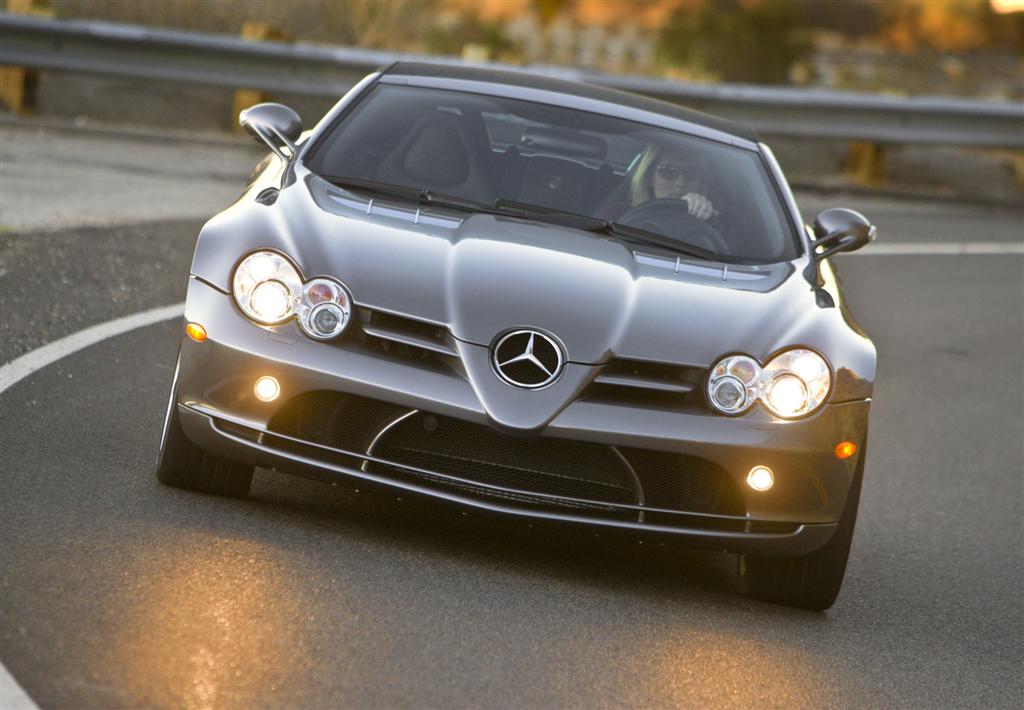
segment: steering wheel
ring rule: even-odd
[[[688,204],[679,198],[662,198],[649,201],[628,210],[617,221],[622,224],[663,234],[684,243],[705,248],[719,254],[730,254],[731,250],[728,242],[719,231],[705,221],[690,214]]]

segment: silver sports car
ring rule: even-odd
[[[246,495],[256,465],[320,479],[383,487],[513,516],[671,537],[686,544],[737,553],[748,592],[757,598],[820,610],[833,604],[844,574],[861,488],[877,352],[845,307],[830,255],[859,248],[873,239],[876,229],[855,211],[830,209],[805,226],[777,161],[753,131],[741,125],[643,97],[533,75],[399,62],[365,77],[307,134],[295,112],[279,104],[260,104],[241,113],[241,125],[270,149],[237,202],[205,224],[198,239],[187,292],[184,330],[160,447],[157,478],[169,485],[227,495]]]

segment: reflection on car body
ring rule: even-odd
[[[682,108],[613,91],[521,74],[400,62],[365,78],[306,136],[294,111],[267,103],[242,112],[242,126],[273,150],[237,202],[205,225],[195,248],[185,319],[207,334],[202,341],[183,336],[162,439],[158,477],[171,485],[231,495],[247,494],[254,464],[322,479],[368,483],[505,514],[672,537],[686,544],[737,552],[752,596],[815,609],[831,606],[843,578],[863,472],[876,351],[847,311],[829,256],[863,246],[875,229],[855,211],[831,209],[818,216],[810,240],[776,159],[750,129]]]

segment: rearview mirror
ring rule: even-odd
[[[287,161],[296,153],[296,142],[302,133],[302,122],[298,114],[289,107],[276,103],[261,103],[244,110],[239,115],[240,126],[258,141],[266,145],[281,158]],[[284,153],[285,147],[290,152]]]
[[[818,266],[822,260],[836,253],[854,251],[874,241],[878,231],[865,216],[853,210],[842,208],[835,208],[821,212],[814,221],[813,228],[815,239],[812,243],[812,259],[805,272],[806,279],[816,286],[819,280]]]

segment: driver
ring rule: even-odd
[[[718,213],[707,196],[707,168],[702,158],[674,146],[662,148],[652,145],[644,151],[624,183],[610,195],[599,216],[607,220],[616,220],[630,209],[657,199],[680,199],[686,203],[690,215],[706,221]]]

